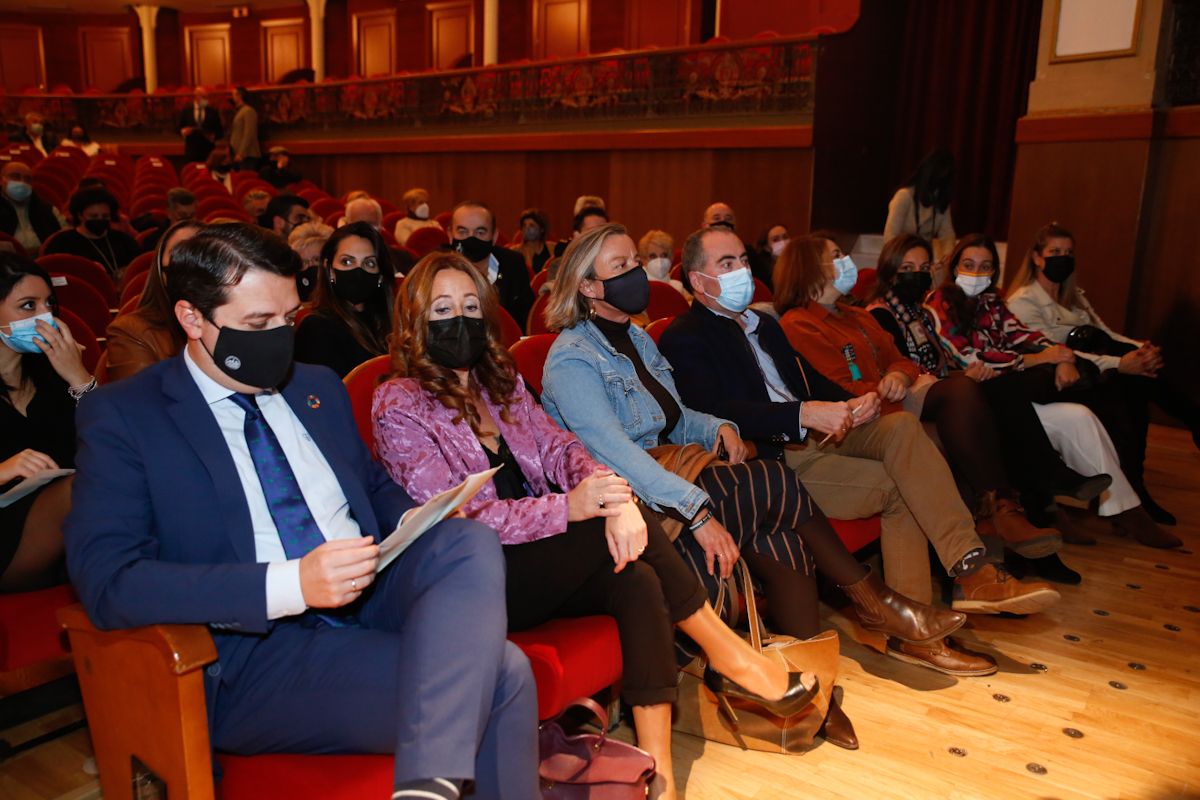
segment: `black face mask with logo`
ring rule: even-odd
[[[246,385],[262,389],[273,389],[284,383],[292,368],[294,345],[294,328],[288,324],[264,330],[239,330],[228,327],[220,327],[216,342],[210,355],[218,368],[230,378]]]

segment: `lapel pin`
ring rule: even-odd
[[[321,402],[319,398],[315,395],[309,395],[307,398],[307,405],[312,409],[316,410],[320,408]]]

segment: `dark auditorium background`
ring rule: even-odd
[[[360,188],[394,201],[413,184],[429,187],[435,213],[468,196],[486,199],[497,211],[501,230],[512,233],[520,209],[535,204],[550,214],[552,233],[566,235],[573,200],[581,191],[604,196],[612,215],[636,232],[662,227],[682,241],[711,199],[731,203],[747,240],[769,223],[784,222],[794,233],[821,227],[852,234],[881,232],[889,197],[924,153],[941,144],[959,161],[953,209],[958,234],[981,231],[1008,242],[1006,269],[1010,277],[1038,226],[1057,219],[1076,233],[1082,281],[1110,327],[1163,342],[1169,363],[1188,363],[1173,352],[1197,339],[1200,284],[1192,278],[1200,248],[1200,4],[1189,0],[1139,0],[1133,46],[1128,51],[1084,58],[1057,58],[1054,49],[1060,0],[353,0],[271,0],[237,5],[178,0],[150,15],[113,0],[32,0],[0,3],[0,77],[5,123],[13,131],[38,93],[51,94],[51,118],[79,97],[146,90],[146,44],[156,51],[153,94],[187,93],[196,82],[215,86],[214,103],[228,117],[227,86],[263,87],[302,77],[326,83],[400,75],[410,89],[357,93],[344,87],[334,108],[304,117],[294,110],[262,118],[264,144],[286,144],[301,172],[337,194]],[[678,82],[691,70],[720,72],[723,52],[734,52],[749,81],[745,47],[757,43],[764,54],[783,41],[811,34],[811,96],[788,108],[743,99],[723,109],[719,98],[693,103],[680,115],[643,114],[606,74],[621,52],[653,47],[660,60],[680,47]],[[487,6],[497,9],[497,69],[555,62],[570,90],[560,112],[531,120],[488,115],[489,70],[484,66]],[[93,126],[92,137],[130,153],[182,154],[172,125]],[[453,68],[473,69],[444,84],[453,114],[412,119],[377,110],[401,96],[423,115],[430,106],[428,76]],[[313,24],[322,25],[323,74],[314,77]],[[714,39],[735,49],[697,57],[695,48]],[[143,24],[153,25],[152,42],[143,44]]]

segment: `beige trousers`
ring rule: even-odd
[[[852,430],[841,443],[816,447],[823,435],[812,432],[804,445],[785,449],[785,459],[826,516],[837,519],[857,519],[882,514],[881,548],[887,585],[917,602],[930,603],[932,598],[927,542],[931,543],[947,571],[973,549],[985,546],[976,533],[973,518],[961,499],[948,465],[915,416],[899,411]]]

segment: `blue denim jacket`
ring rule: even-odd
[[[642,500],[661,512],[672,508],[686,518],[691,519],[709,499],[704,491],[662,467],[645,451],[659,444],[659,436],[665,425],[665,413],[638,378],[632,361],[614,349],[602,332],[589,321],[561,332],[550,351],[543,372],[543,408],[562,426],[580,438],[596,460],[623,476]],[[683,414],[668,440],[674,444],[696,443],[710,449],[715,445],[719,427],[733,423],[687,408],[680,399],[671,374],[671,367],[649,335],[635,325],[630,328],[631,338],[649,372],[662,383],[678,403]]]

